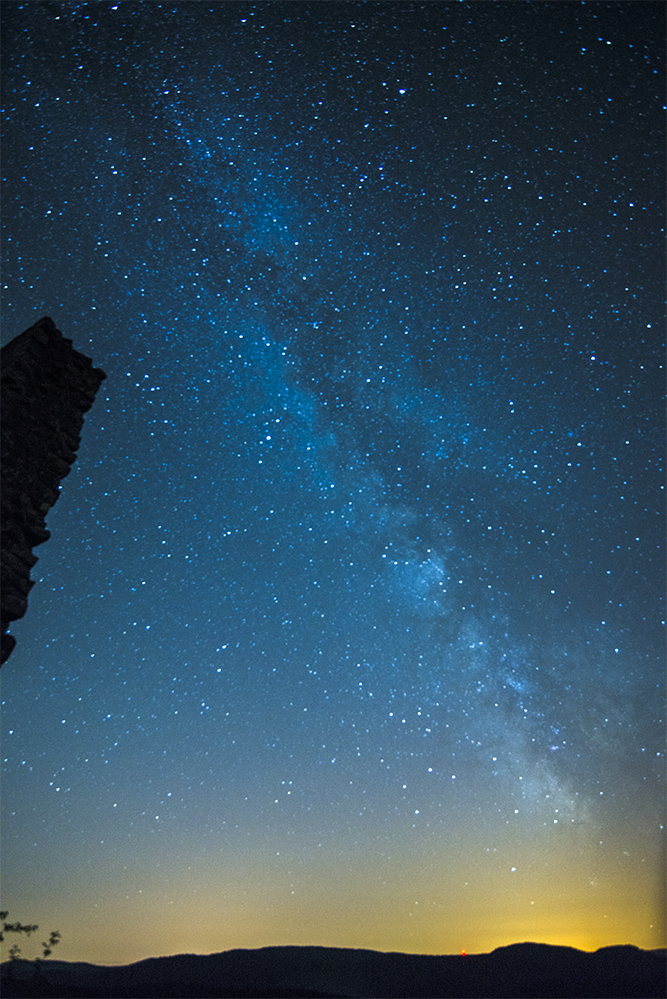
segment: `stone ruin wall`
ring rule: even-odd
[[[2,625],[0,664],[5,662],[15,646],[15,639],[8,631],[10,623],[26,614],[29,592],[34,583],[30,578],[31,569],[37,561],[32,549],[50,538],[44,517],[59,498],[61,480],[70,473],[81,439],[84,413],[91,408],[105,373],[92,365],[92,361],[72,347],[72,341],[64,337],[50,318],[45,317],[8,343],[0,352],[1,516],[0,598]]]

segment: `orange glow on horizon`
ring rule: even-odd
[[[484,829],[440,853],[430,842],[395,842],[396,853],[388,857],[330,849],[313,855],[296,846],[290,854],[282,843],[279,855],[266,848],[259,858],[237,849],[186,866],[175,861],[168,869],[139,854],[133,870],[119,873],[111,861],[97,870],[93,890],[77,880],[76,853],[61,859],[60,874],[66,876],[67,896],[59,879],[28,894],[18,883],[7,903],[19,919],[62,930],[58,959],[122,965],[154,956],[181,953],[215,953],[232,949],[295,945],[360,948],[408,953],[474,955],[524,941],[574,947],[588,952],[614,944],[632,944],[647,949],[664,946],[660,857],[654,845],[635,836],[632,855],[622,852],[630,838],[609,836],[602,849],[596,832],[584,827],[561,836],[551,832],[538,836],[491,837]],[[498,844],[495,851],[487,850],[489,842]]]

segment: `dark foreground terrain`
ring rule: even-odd
[[[462,956],[432,956],[320,947],[270,947],[257,950],[237,950],[209,955],[182,955],[148,959],[132,965],[108,967],[83,963],[18,961],[2,965],[2,997],[65,997],[69,999],[165,999],[169,997],[223,997],[241,999],[268,997],[355,997],[361,999],[448,997],[487,997],[491,999],[552,997],[562,999],[567,997],[661,999],[666,995],[665,951],[644,951],[632,946],[613,946],[589,953],[566,947],[524,943],[496,949],[490,954]]]

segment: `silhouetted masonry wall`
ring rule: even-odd
[[[93,367],[90,359],[73,348],[72,341],[64,337],[50,318],[45,317],[14,339],[0,351],[0,411],[2,487],[1,492],[1,525],[0,601],[2,630],[0,663],[4,663],[15,646],[15,638],[8,633],[9,623],[25,615],[31,586],[30,571],[37,560],[31,549],[51,537],[45,525],[45,515],[58,499],[61,481],[69,472],[79,445],[84,413],[91,408],[105,373]]]

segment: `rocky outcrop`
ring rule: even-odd
[[[2,488],[1,501],[1,543],[0,596],[2,632],[0,662],[4,663],[15,646],[15,638],[8,633],[9,623],[25,615],[31,586],[30,572],[37,559],[31,550],[51,537],[45,525],[45,515],[59,497],[61,481],[69,472],[79,445],[84,413],[90,409],[106,373],[93,367],[90,359],[73,348],[72,341],[64,337],[50,318],[45,317],[14,339],[0,351],[0,413]]]

